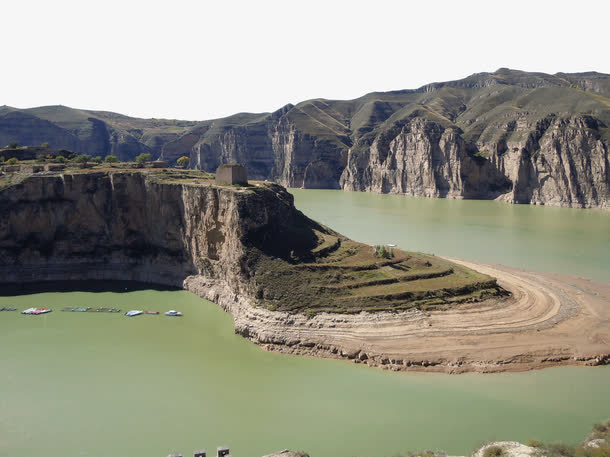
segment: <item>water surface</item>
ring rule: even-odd
[[[0,457],[64,456],[163,457],[174,451],[189,455],[193,450],[227,444],[236,457],[256,457],[285,448],[309,451],[313,457],[392,456],[412,450],[443,449],[454,455],[466,454],[483,441],[494,439],[559,441],[575,444],[585,437],[593,423],[610,417],[610,368],[562,368],[517,374],[456,376],[388,373],[344,362],[267,353],[233,333],[232,318],[215,305],[184,291],[141,290],[110,292],[66,292],[65,284],[54,292],[0,295],[0,306],[12,304],[21,309],[40,304],[56,310],[45,316],[23,316],[14,312],[0,312]],[[610,282],[610,212],[500,204],[493,202],[440,200],[335,191],[293,190],[297,207],[310,216],[356,240],[372,243],[395,243],[406,249],[575,275]],[[124,310],[138,308],[162,311],[172,308],[185,312],[185,317],[141,316],[130,319],[118,314],[64,313],[57,311],[66,305],[116,306]]]
[[[312,218],[355,240],[373,244],[394,243],[405,249],[478,261],[503,264],[536,271],[551,272],[584,277],[610,283],[610,211],[574,209],[544,206],[514,205],[490,201],[416,198],[407,196],[328,190],[311,190],[291,189],[297,208]]]
[[[453,454],[466,454],[482,441],[495,438],[525,440],[532,437],[576,443],[586,435],[592,423],[610,416],[610,367],[590,369],[564,368],[519,374],[455,376],[389,373],[345,362],[267,353],[233,333],[232,318],[218,307],[187,292],[142,290],[122,293],[63,292],[0,297],[0,305],[15,304],[19,309],[44,304],[58,310],[65,305],[117,306],[123,309],[139,308],[163,311],[172,308],[184,311],[184,318],[144,315],[131,319],[119,314],[68,313],[56,311],[45,316],[23,316],[15,312],[0,312],[0,456],[13,457],[43,455],[51,457],[82,456],[164,457],[171,452],[191,453],[193,449],[228,444],[234,456],[255,457],[286,448],[308,450],[314,457],[391,456],[411,450],[443,449]]]

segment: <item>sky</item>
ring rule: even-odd
[[[591,71],[610,73],[608,22],[610,2],[599,0],[580,2],[557,0],[472,1],[314,0],[187,1],[83,0],[5,0],[0,3],[2,39],[0,46],[0,104],[21,108],[59,104],[77,108],[113,111],[137,117],[200,120],[222,117],[238,112],[267,112],[311,98],[354,99],[369,92],[417,88],[428,83],[460,79],[477,72],[492,72],[502,67],[547,73]]]

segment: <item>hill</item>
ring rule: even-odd
[[[608,152],[610,137],[610,75],[593,72],[547,74],[500,69],[493,73],[477,73],[461,80],[429,84],[418,89],[371,93],[350,101],[315,99],[285,106],[272,113],[240,113],[225,118],[199,122],[132,118],[113,113],[80,110],[59,106],[20,110],[0,106],[0,144],[16,141],[22,144],[51,143],[53,147],[78,150],[93,155],[115,154],[122,159],[131,159],[143,151],[173,162],[180,156],[189,155],[193,168],[212,172],[220,163],[235,162],[245,163],[252,178],[275,180],[288,187],[323,188],[396,193],[437,197],[497,199],[517,203],[531,203],[583,207],[609,207],[610,171]]]

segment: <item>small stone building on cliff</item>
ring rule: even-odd
[[[240,164],[224,164],[220,165],[216,171],[215,180],[215,184],[220,185],[231,185],[235,184],[240,185],[247,185],[248,183],[246,168]]]

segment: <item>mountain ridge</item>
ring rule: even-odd
[[[189,156],[192,168],[213,171],[221,163],[240,162],[246,165],[252,178],[274,180],[288,187],[323,188],[394,193],[436,197],[498,199],[510,202],[605,208],[609,206],[610,172],[607,158],[610,135],[610,75],[594,72],[545,74],[502,68],[492,73],[476,73],[460,80],[430,83],[415,89],[370,93],[352,100],[313,99],[286,105],[271,113],[237,113],[227,117],[202,121],[135,118],[105,111],[78,110],[61,106],[24,109],[0,108],[0,144],[16,141],[22,144],[49,142],[53,146],[101,156],[113,154],[128,161],[144,151],[173,163],[181,156]]]

